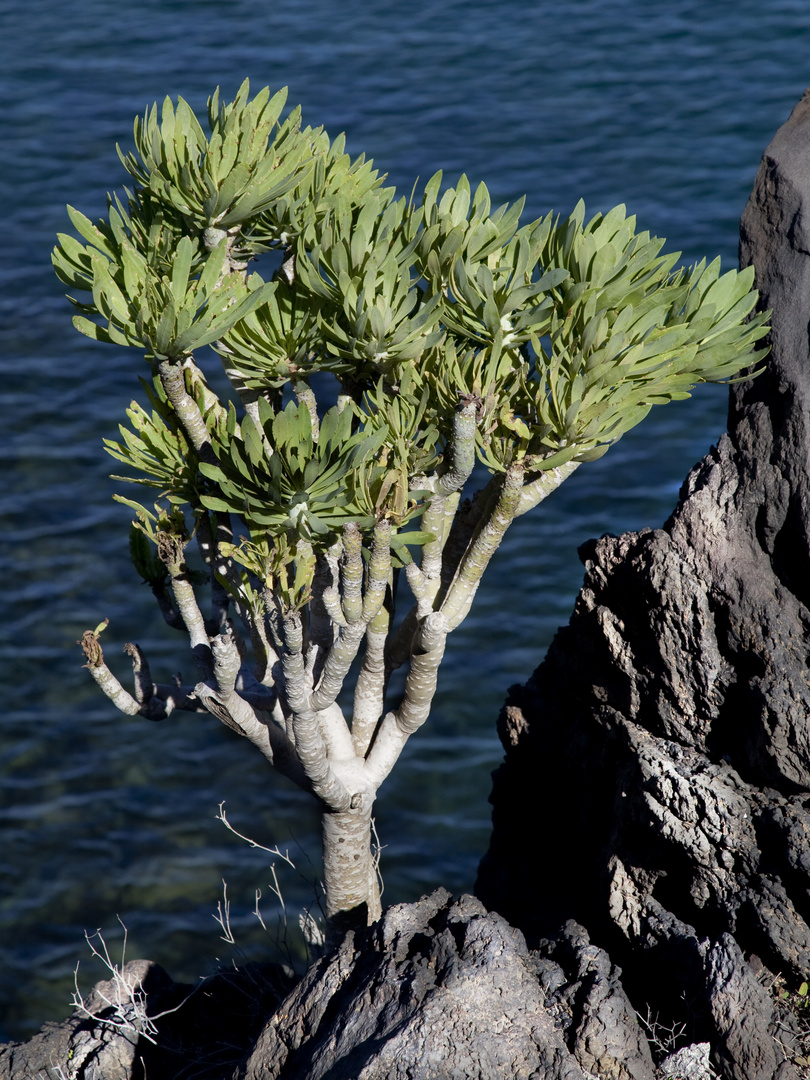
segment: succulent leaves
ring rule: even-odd
[[[752,271],[720,273],[719,261],[682,270],[621,206],[586,223],[582,202],[564,222],[551,216],[521,226],[522,203],[494,209],[483,183],[473,192],[466,177],[442,191],[442,173],[430,178],[419,201],[397,200],[369,161],[351,158],[320,129],[303,128],[298,108],[283,116],[287,92],[250,94],[246,80],[232,103],[221,103],[218,90],[208,101],[208,134],[185,101],[154,106],[134,122],[134,152],[119,155],[135,187],[109,199],[107,219],[97,223],[69,208],[76,236],[61,233],[53,258],[56,273],[71,291],[78,330],[96,340],[141,348],[152,368],[151,413],[133,402],[119,443],[107,443],[110,453],[135,471],[134,480],[196,515],[227,515],[243,522],[249,536],[231,556],[264,581],[284,582],[289,605],[304,603],[317,553],[331,549],[347,521],[357,524],[369,545],[377,522],[390,522],[393,549],[432,542],[432,533],[402,530],[425,510],[432,489],[428,478],[446,471],[452,452],[453,418],[461,402],[475,401],[477,457],[495,474],[518,464],[527,482],[558,465],[597,458],[656,404],[687,396],[697,382],[730,379],[765,355],[755,344],[767,333],[766,314],[753,315]],[[180,366],[209,436],[205,451],[194,449],[157,372],[164,362]],[[194,356],[207,345],[219,353],[240,405],[218,402]],[[274,248],[282,252],[283,264],[266,283],[251,262]],[[337,380],[337,404],[329,408],[325,377]]]

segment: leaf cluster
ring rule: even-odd
[[[303,128],[298,108],[283,117],[287,92],[263,90],[251,99],[246,81],[231,104],[210,97],[207,134],[185,101],[154,106],[134,123],[135,152],[119,154],[136,186],[108,199],[107,218],[95,224],[73,208],[68,211],[77,237],[61,233],[53,260],[59,278],[75,293],[76,327],[95,340],[141,348],[152,366],[151,414],[133,402],[121,442],[108,444],[111,453],[176,506],[188,505],[195,514],[232,515],[244,522],[249,535],[236,561],[279,583],[304,550],[327,551],[346,522],[355,522],[368,539],[379,521],[391,522],[393,547],[430,542],[431,534],[402,530],[426,509],[433,477],[450,467],[454,418],[461,402],[476,402],[476,453],[489,471],[501,474],[517,461],[528,478],[568,462],[592,461],[643,418],[653,405],[688,396],[695,383],[730,379],[765,355],[756,345],[767,331],[765,314],[754,315],[753,271],[720,273],[719,261],[683,269],[621,206],[586,223],[582,202],[566,221],[547,216],[522,225],[523,202],[493,208],[486,185],[445,187],[439,172],[411,200],[399,199],[366,158],[349,159],[342,136],[333,143],[322,129]],[[186,388],[205,422],[207,452],[200,454],[157,376],[161,363],[181,364]],[[219,353],[235,391],[234,402],[218,402],[200,368],[199,351],[210,344]],[[251,266],[251,260],[274,248],[282,250],[283,264],[268,283]],[[306,594],[308,570],[287,597],[295,605]]]

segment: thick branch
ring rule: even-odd
[[[443,656],[447,634],[450,629],[443,612],[433,612],[424,619],[415,640],[408,674],[406,680],[403,700],[396,712],[396,722],[405,735],[412,735],[427,719],[435,692],[439,665]]]
[[[432,612],[423,621],[415,637],[409,672],[406,681],[403,700],[398,709],[387,713],[380,725],[366,759],[368,779],[377,787],[390,772],[407,740],[428,718],[436,688],[438,671],[443,655],[449,627],[442,612]]]
[[[334,622],[327,599],[327,593],[331,597],[335,582],[338,580],[338,566],[337,555],[334,549],[324,554],[318,555],[316,565],[309,608],[308,633],[308,647],[316,647],[321,657],[325,656],[329,648],[333,645],[335,638]],[[313,671],[317,679],[320,670],[318,662],[316,662]]]
[[[131,658],[136,700],[141,704],[147,703],[152,699],[154,692],[154,685],[152,681],[148,662],[140,647],[133,643],[127,643],[124,647],[124,653]]]
[[[535,479],[524,485],[520,497],[515,517],[521,516],[536,506],[561,485],[578,467],[580,463],[575,461],[571,461],[563,465],[543,472]]]
[[[476,403],[471,401],[461,405],[454,415],[452,437],[449,448],[451,464],[447,472],[432,481],[433,492],[422,520],[422,527],[426,532],[433,533],[436,538],[422,548],[420,565],[422,580],[418,587],[418,613],[421,618],[431,610],[440,585],[444,547],[459,503],[461,490],[472,472],[475,461]],[[412,579],[412,589],[415,583]]]
[[[87,661],[86,667],[103,692],[120,711],[127,715],[142,715],[150,719],[157,720],[163,719],[167,712],[162,702],[153,695],[153,687],[150,679],[147,688],[148,668],[139,649],[135,646],[128,646],[124,649],[133,659],[136,695],[133,697],[122,685],[106,664],[99,640],[99,632],[107,625],[107,619],[97,631],[85,631],[80,642]]]
[[[422,520],[422,527],[426,532],[433,533],[437,539],[423,546],[420,567],[424,581],[424,594],[430,610],[440,587],[445,547],[460,502],[460,493],[456,491],[447,496],[437,494],[432,497]]]
[[[437,599],[442,600],[471,542],[476,530],[494,509],[501,491],[502,477],[495,474],[484,488],[476,492],[471,500],[465,500],[458,511],[457,493],[448,497],[445,504],[443,523],[428,527],[430,509],[423,520],[423,527],[428,531],[439,533],[440,528],[444,529],[441,553],[438,564],[443,591],[437,590],[431,597],[434,587],[433,577],[437,567],[436,562],[431,563],[431,544],[424,548],[422,562],[425,566],[425,550],[427,554],[430,582],[428,586],[428,575],[420,568],[406,569],[406,574],[417,601],[405,617],[388,646],[387,664],[389,672],[395,670],[408,660],[412,639],[420,619],[437,605]]]
[[[340,589],[342,597],[344,617],[349,624],[357,622],[362,616],[362,582],[363,578],[362,535],[355,522],[349,522],[343,526],[343,553],[340,570]]]
[[[435,493],[440,496],[446,496],[461,490],[472,472],[475,460],[476,405],[473,401],[462,405],[454,415],[451,448],[452,463],[448,471],[438,478],[435,484]]]
[[[387,618],[384,628],[379,631],[372,622],[366,633],[366,647],[362,665],[355,687],[352,720],[352,737],[355,753],[360,757],[364,757],[368,750],[372,738],[383,712],[386,680],[385,649],[387,634]]]
[[[102,657],[94,662],[89,662],[85,665],[96,682],[105,694],[120,711],[128,715],[138,715],[141,711],[141,705],[121,684],[105,663]]]
[[[184,431],[195,450],[199,453],[210,444],[210,438],[205,421],[196,402],[186,391],[184,370],[182,364],[171,360],[163,360],[157,367],[165,393],[181,423]]]
[[[325,709],[336,700],[359,649],[366,627],[365,621],[360,620],[340,629],[339,637],[330,650],[325,662],[321,679],[311,698],[311,707],[317,711]]]
[[[523,472],[519,465],[512,465],[504,477],[500,495],[491,515],[482,522],[461,560],[440,609],[444,613],[450,630],[459,625],[466,615],[488,562],[499,545],[510,523],[515,517],[521,496]]]
[[[326,806],[335,811],[345,811],[350,808],[351,795],[335,775],[329,763],[326,744],[321,728],[318,715],[311,705],[307,691],[308,678],[305,668],[302,651],[302,635],[300,617],[295,614],[285,619],[284,630],[287,647],[282,656],[282,663],[287,701],[292,714],[292,724],[297,755],[310,782],[313,792]]]
[[[211,662],[209,639],[204,619],[198,605],[192,584],[188,579],[184,558],[183,545],[178,538],[166,532],[159,532],[157,538],[158,554],[169,573],[176,606],[189,635],[192,650],[204,679],[210,674]]]
[[[391,566],[391,551],[390,547],[391,525],[389,521],[383,520],[376,524],[373,532],[372,547],[368,563],[365,593],[362,606],[362,618],[365,624],[370,623],[382,608],[390,584]]]
[[[367,627],[382,609],[389,586],[391,563],[390,546],[391,526],[388,521],[381,521],[375,527],[366,577],[365,595],[361,594],[359,587],[362,577],[362,537],[357,526],[351,523],[344,527],[344,558],[342,584],[344,589],[343,622],[337,621],[340,628],[337,640],[332,644],[325,661],[320,682],[312,696],[311,705],[317,711],[325,709],[336,700],[358,652]],[[328,603],[334,608],[334,598],[330,593]]]
[[[483,488],[475,492],[472,499],[464,501],[453,519],[445,546],[442,570],[442,583],[445,589],[449,586],[473,537],[482,524],[491,514],[501,493],[503,478],[500,474],[493,474]]]

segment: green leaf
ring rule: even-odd
[[[436,540],[435,534],[429,532],[419,531],[407,531],[409,532],[392,534],[390,538],[390,545],[392,549],[398,550],[406,546],[423,546]]]
[[[195,253],[194,245],[188,236],[183,236],[177,246],[173,260],[171,282],[171,288],[174,299],[176,305],[181,305],[185,298],[191,264]]]

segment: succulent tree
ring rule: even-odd
[[[447,637],[465,619],[487,565],[513,519],[534,508],[584,462],[594,461],[657,404],[688,396],[695,383],[732,378],[763,355],[754,345],[767,332],[763,315],[753,316],[752,270],[720,274],[719,260],[684,269],[620,207],[586,222],[581,202],[566,221],[552,215],[521,225],[522,203],[493,210],[485,185],[444,187],[439,172],[410,200],[399,198],[363,156],[353,161],[322,129],[303,128],[298,108],[281,120],[286,93],[250,95],[247,81],[231,104],[208,100],[208,135],[185,100],[152,107],[134,126],[135,153],[118,154],[132,181],[97,224],[70,208],[75,235],[60,234],[53,262],[78,311],[74,325],[96,341],[137,347],[145,356],[141,404],[133,401],[109,453],[129,469],[125,479],[153,493],[144,503],[119,497],[135,514],[130,536],[131,557],[168,623],[189,636],[194,672],[188,682],[155,683],[141,648],[129,643],[135,688],[128,692],[104,661],[97,627],[82,638],[89,673],[122,712],[162,721],[176,709],[206,711],[255,745],[270,765],[315,796],[322,811],[326,916],[373,921],[381,912],[371,848],[372,809],[377,792],[410,737],[427,721]],[[388,678],[405,664],[404,690],[391,702]],[[218,393],[217,353],[233,391]]]

